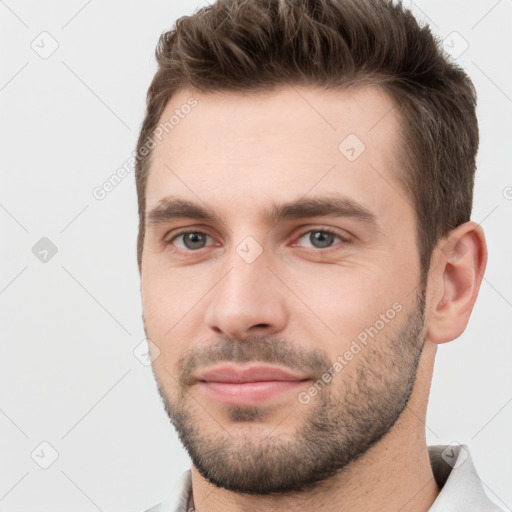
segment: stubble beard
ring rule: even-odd
[[[424,286],[418,294],[415,308],[409,313],[400,328],[387,337],[382,332],[354,357],[353,361],[307,404],[297,403],[290,416],[305,416],[292,437],[280,435],[279,423],[285,421],[273,407],[254,407],[226,406],[228,420],[219,425],[205,410],[209,403],[192,397],[187,377],[197,360],[190,359],[187,364],[178,365],[180,369],[178,399],[170,399],[158,380],[157,385],[166,411],[194,465],[202,476],[213,485],[233,492],[254,495],[278,495],[313,489],[321,482],[339,474],[381,440],[393,426],[404,410],[411,395],[424,342],[421,336],[424,322],[425,292]],[[292,354],[283,355],[279,343],[266,337],[256,344],[232,340],[227,344],[218,345],[215,361],[223,360],[233,362],[256,361],[274,362],[286,367]],[[308,361],[314,368],[333,366],[317,355]],[[250,435],[242,435],[246,428],[259,428]],[[307,362],[302,355],[290,360]]]

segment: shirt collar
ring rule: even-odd
[[[501,509],[491,502],[485,493],[482,482],[479,478],[467,446],[456,444],[428,446],[430,460],[434,476],[441,490],[437,498],[432,505],[428,512],[500,512]]]

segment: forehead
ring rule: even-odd
[[[267,202],[289,201],[309,194],[329,191],[340,192],[362,203],[385,209],[387,202],[393,198],[403,202],[405,194],[397,180],[398,166],[395,155],[400,143],[399,132],[400,118],[393,100],[382,90],[375,87],[357,88],[341,91],[325,91],[316,87],[286,86],[269,93],[217,93],[207,94],[188,89],[178,91],[167,105],[160,119],[160,134],[153,149],[146,193],[146,212],[152,209],[160,200],[169,195],[215,203],[220,207],[235,206],[246,209],[250,204],[259,210]]]

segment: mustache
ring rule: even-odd
[[[178,361],[179,374],[178,379],[181,386],[187,386],[193,382],[192,375],[198,369],[218,363],[265,363],[277,365],[304,373],[309,373],[320,376],[330,365],[330,361],[326,354],[319,350],[309,351],[282,338],[263,336],[253,336],[247,337],[242,340],[224,336],[219,339],[203,344],[199,347],[190,347]]]

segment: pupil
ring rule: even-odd
[[[333,241],[334,235],[320,231],[316,231],[310,235],[310,239],[314,246],[324,248],[329,246]]]
[[[190,249],[194,249],[201,248],[203,243],[204,243],[204,237],[202,234],[196,233],[190,233],[185,236],[184,242],[186,247]]]

